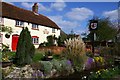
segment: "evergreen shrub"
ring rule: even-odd
[[[33,56],[35,52],[35,48],[32,42],[32,38],[29,31],[28,30],[27,26],[25,29],[24,27],[20,34],[18,41],[16,53],[14,63],[15,61],[15,65],[16,64],[19,66],[23,66],[27,64],[30,64],[32,61]]]

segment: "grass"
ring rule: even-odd
[[[45,51],[41,51],[37,49],[36,48],[35,53],[33,57],[33,62],[37,62],[41,61],[41,60],[44,56],[45,55]],[[8,59],[12,59],[15,55],[16,52],[5,52],[1,53],[4,54],[8,56],[10,58]],[[56,59],[60,59],[60,55],[57,55],[53,54],[53,58]]]
[[[2,52],[2,57],[7,56],[10,58],[13,58],[14,57],[16,52]]]
[[[61,56],[56,54],[53,54],[53,58],[56,59],[60,60],[61,58]]]
[[[37,62],[41,60],[43,57],[45,53],[46,52],[40,51],[36,49],[33,59],[33,62]]]
[[[33,62],[37,62],[41,60],[42,59],[45,52],[41,51],[40,51],[36,49],[35,52],[33,59]],[[2,57],[4,57],[8,56],[8,59],[12,59],[14,57],[16,52],[2,52]]]

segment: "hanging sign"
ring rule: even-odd
[[[89,30],[96,30],[98,26],[98,21],[96,20],[90,20]]]

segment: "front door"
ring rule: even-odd
[[[12,51],[16,51],[17,47],[18,40],[19,36],[17,35],[12,35]]]

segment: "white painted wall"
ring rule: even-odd
[[[33,30],[32,27],[32,23],[29,23],[29,24],[26,22],[24,22],[24,27],[28,27],[29,30],[31,34],[31,36],[38,36],[39,38],[39,44],[44,42],[48,42],[47,41],[46,37],[49,35],[55,35],[57,37],[61,36],[60,35],[60,30],[59,29],[55,29],[55,33],[52,33],[52,28],[44,26],[39,25],[38,28],[39,26],[39,30]],[[9,39],[7,39],[5,38],[5,34],[3,31],[3,37],[4,35],[3,40],[3,44],[9,44],[11,50],[12,39],[12,35],[15,34],[21,35],[20,34],[20,33],[22,30],[22,28],[21,27],[17,27],[15,26],[16,22],[16,21],[12,19],[4,18],[3,21],[4,19],[4,23],[2,23],[6,26],[8,26],[12,28],[13,29],[13,33],[11,35]],[[48,32],[49,30],[49,34],[44,34],[44,32],[42,32],[46,29]],[[37,48],[38,48],[39,45],[34,45],[36,49]]]
[[[11,35],[9,39],[5,37],[6,32],[1,32],[2,36],[2,43],[9,46],[10,51],[11,50],[12,38],[12,37]]]

